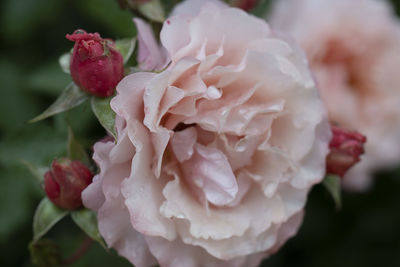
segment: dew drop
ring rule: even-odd
[[[235,146],[235,151],[240,152],[244,152],[246,149],[248,144],[248,140],[245,138],[243,138],[237,142]]]
[[[209,86],[207,89],[207,94],[208,98],[213,99],[219,99],[222,95],[222,94],[221,90],[220,90],[214,86]]]

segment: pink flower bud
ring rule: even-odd
[[[101,97],[107,97],[113,94],[116,86],[123,77],[124,70],[123,63],[123,57],[115,48],[114,42],[109,39],[102,39],[98,33],[87,33],[83,30],[76,30],[72,35],[67,34],[66,38],[72,41],[75,41],[73,52],[70,62],[70,71],[73,81],[83,90],[91,94]]]
[[[92,182],[93,175],[89,169],[84,164],[79,161],[72,161],[68,159],[62,159],[58,160],[54,160],[50,170],[44,174],[44,181],[45,191],[48,197],[55,205],[68,210],[72,210],[82,206],[81,192]]]
[[[334,174],[338,175],[342,177],[350,168],[360,161],[360,157],[364,152],[364,144],[366,141],[366,137],[359,133],[355,131],[351,131],[332,125],[331,127],[332,129],[333,137],[330,143],[330,151],[327,157],[327,173]]]

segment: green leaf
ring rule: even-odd
[[[33,221],[33,240],[36,241],[40,239],[44,235],[59,221],[68,214],[68,212],[58,207],[54,204],[45,196],[39,204],[36,210]]]
[[[106,246],[99,232],[97,224],[97,219],[95,214],[93,211],[83,208],[85,209],[76,210],[71,212],[71,216],[74,222],[90,237],[94,240],[98,242],[104,247],[106,247]]]
[[[333,175],[327,175],[323,181],[323,184],[330,194],[335,203],[337,209],[340,209],[342,205],[341,196],[341,179],[339,176]]]
[[[269,11],[269,9],[271,5],[271,0],[259,0],[257,4],[254,9],[251,10],[250,13],[258,17],[263,18],[265,19]]]
[[[115,116],[116,116],[115,112],[111,109],[110,105],[110,101],[112,97],[106,98],[102,98],[92,97],[91,101],[91,105],[93,112],[96,116],[102,126],[116,139],[117,139],[117,135],[115,129]]]
[[[117,50],[120,52],[123,58],[124,64],[128,61],[131,56],[132,55],[136,45],[136,38],[123,38],[125,39],[120,39],[115,41],[115,45]]]
[[[138,9],[144,16],[153,21],[163,23],[165,19],[165,17],[164,10],[160,1],[161,0],[151,0],[147,2],[139,5],[138,4]]]
[[[71,54],[72,53],[69,52],[65,53],[59,57],[59,64],[61,68],[63,71],[64,72],[68,74],[70,73],[70,60]]]
[[[41,166],[38,166],[30,162],[23,160],[21,160],[21,162],[31,173],[38,181],[41,185],[43,183],[44,179],[44,175],[49,169],[49,168]]]
[[[82,162],[88,166],[92,165],[91,164],[89,157],[87,153],[80,143],[76,140],[72,130],[69,126],[68,128],[68,143],[67,148],[68,158],[72,160],[78,160]]]
[[[42,113],[29,121],[31,123],[39,121],[49,117],[56,114],[66,111],[75,107],[83,103],[88,99],[88,95],[77,87],[74,83],[70,83],[64,90],[53,104]]]
[[[43,267],[50,267],[61,266],[62,259],[61,252],[59,247],[53,240],[47,239],[41,239],[43,240],[33,241],[29,244],[29,249],[32,263],[36,266]]]

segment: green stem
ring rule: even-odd
[[[86,237],[86,238],[82,243],[80,247],[68,258],[64,260],[63,260],[62,264],[63,266],[67,266],[72,264],[74,263],[84,255],[93,243],[93,241],[90,237]]]

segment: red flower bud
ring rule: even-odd
[[[50,170],[44,174],[44,181],[45,191],[48,197],[55,205],[68,210],[72,210],[82,206],[81,192],[92,182],[93,175],[89,169],[84,164],[79,161],[72,161],[68,159],[61,159],[59,160],[54,160]]]
[[[330,143],[330,151],[327,157],[327,173],[334,174],[338,175],[342,177],[353,165],[360,161],[360,157],[364,152],[364,144],[366,141],[366,137],[357,132],[348,130],[332,125],[331,127],[332,129],[333,137]]]
[[[235,6],[242,9],[246,11],[249,11],[256,7],[258,0],[236,0],[233,2],[234,6]]]
[[[83,30],[76,30],[72,35],[67,34],[66,38],[75,42],[73,51],[70,62],[70,71],[73,81],[83,90],[91,94],[101,97],[107,97],[113,94],[116,86],[123,77],[124,70],[123,63],[123,57],[115,48],[114,42],[109,39],[102,39],[98,33],[87,33]]]

